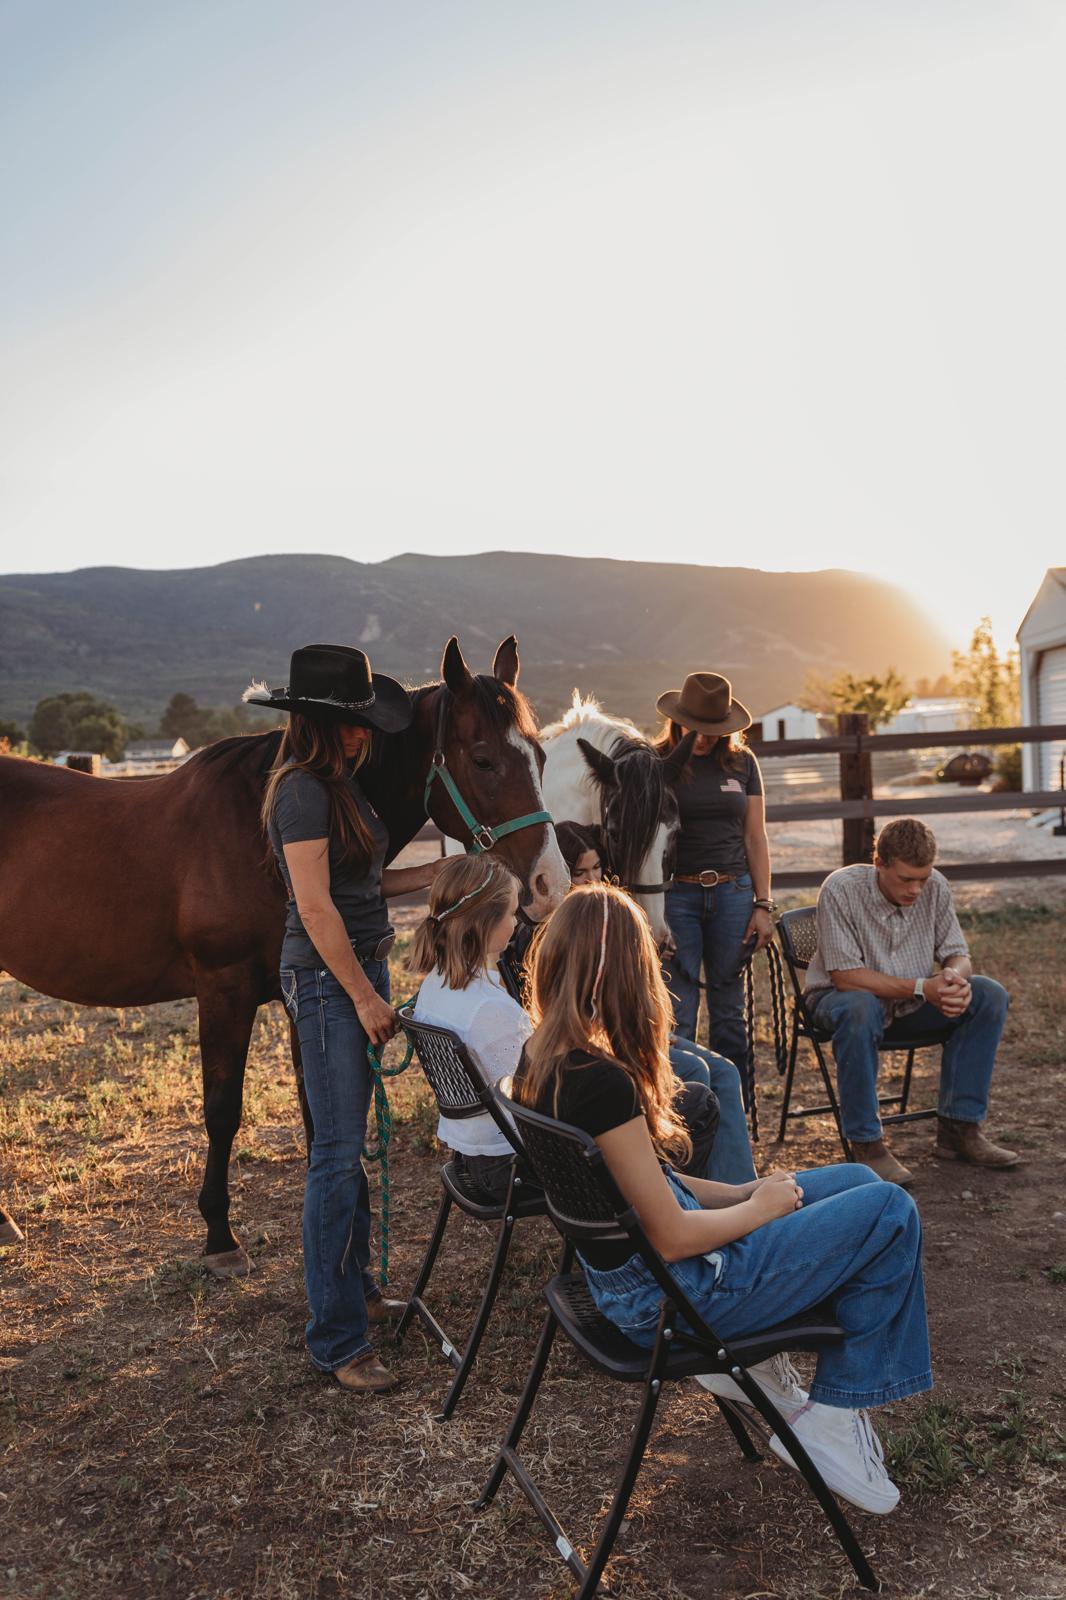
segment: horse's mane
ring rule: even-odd
[[[636,726],[626,719],[614,717],[605,712],[597,699],[591,695],[583,697],[576,687],[572,693],[571,705],[561,717],[541,730],[540,737],[546,741],[553,739],[564,733],[575,729],[584,733],[586,724],[595,723],[602,724],[605,730],[618,730],[616,736],[639,740],[640,736]]]
[[[609,754],[618,763],[616,787],[611,805],[611,869],[617,873],[623,883],[637,882],[644,862],[661,822],[666,788],[663,762],[646,739],[639,736],[622,735],[612,742]]]

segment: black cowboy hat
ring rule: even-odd
[[[243,696],[244,702],[311,716],[320,716],[344,723],[375,728],[388,733],[403,731],[413,720],[414,709],[408,692],[393,678],[371,671],[369,659],[363,651],[339,645],[315,644],[296,649],[291,656],[288,685],[271,691],[265,683],[253,682]]]

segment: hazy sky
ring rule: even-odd
[[[1066,261],[1061,162],[1066,136],[1066,10],[1059,1],[722,0],[388,0],[0,0],[0,316],[3,452],[0,570],[44,571],[99,564],[182,567],[273,551],[328,551],[372,561],[409,549],[445,553],[510,548],[795,569],[842,565],[892,577],[923,598],[958,640],[988,611],[1002,640],[1012,635],[1047,565],[1066,563],[1063,481]]]

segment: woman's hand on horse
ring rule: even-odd
[[[774,926],[771,914],[763,908],[756,907],[751,915],[743,942],[746,944],[755,939],[755,951],[761,950],[772,942],[774,934]]]
[[[370,995],[354,1001],[356,1012],[371,1044],[378,1046],[385,1044],[394,1036],[400,1025],[396,1011],[375,992]]]

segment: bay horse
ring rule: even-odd
[[[665,889],[672,875],[679,818],[675,791],[696,736],[688,734],[668,757],[662,758],[633,723],[607,715],[593,697],[583,699],[576,689],[571,706],[560,720],[545,727],[540,735],[546,758],[543,780],[545,802],[557,821],[569,820],[598,830],[605,867],[643,907],[660,948],[665,951],[673,946],[665,914]]]
[[[171,774],[127,781],[104,779],[14,757],[0,757],[0,968],[40,992],[81,1005],[132,1006],[191,997],[197,1001],[208,1151],[198,1206],[208,1228],[203,1263],[218,1276],[244,1275],[249,1262],[229,1224],[228,1164],[240,1120],[245,1063],[257,1008],[280,997],[278,970],[286,897],[259,819],[264,785],[282,736],[274,731],[225,739],[198,752]],[[387,860],[392,860],[430,817],[443,832],[469,844],[473,832],[452,795],[481,829],[481,848],[494,847],[520,879],[522,902],[536,920],[548,914],[567,891],[568,875],[541,793],[542,753],[531,708],[517,687],[519,656],[513,635],[497,649],[491,677],[471,674],[454,636],[442,653],[442,681],[413,690],[415,719],[403,734],[374,734],[371,759],[360,771],[360,783],[390,832]]]

